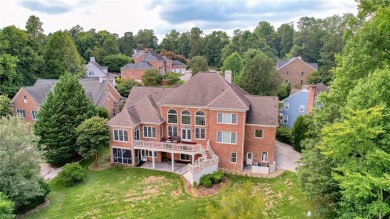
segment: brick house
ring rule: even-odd
[[[318,70],[318,66],[317,63],[308,63],[302,60],[301,57],[294,57],[289,60],[278,60],[277,63],[276,68],[279,73],[280,77],[282,78],[284,83],[290,83],[293,87],[300,86],[307,84],[307,77],[313,73],[313,72]]]
[[[146,70],[153,69],[157,69],[158,73],[164,75],[171,72],[178,72],[183,73],[188,66],[176,60],[172,60],[166,56],[162,56],[156,53],[150,48],[146,48],[143,50],[136,51],[132,58],[135,62],[127,64],[121,68],[121,78],[126,79],[133,79],[139,81],[141,81],[143,75]]]
[[[33,124],[37,118],[37,113],[40,107],[44,102],[45,98],[49,92],[53,90],[58,80],[54,79],[38,79],[34,85],[30,86],[22,87],[13,98],[11,102],[12,111],[14,116],[18,115],[22,118],[27,122]],[[109,118],[114,117],[119,111],[119,105],[122,98],[115,88],[108,80],[99,79],[79,79],[79,81],[86,93],[87,97],[91,99],[95,106],[103,107],[108,110]]]
[[[274,153],[276,129],[278,125],[278,97],[253,96],[231,83],[229,73],[225,73],[226,79],[218,73],[202,72],[197,74],[184,84],[175,88],[149,87],[134,87],[131,91],[127,101],[122,111],[108,122],[110,130],[110,143],[111,163],[116,164],[134,166],[146,161],[152,162],[153,169],[156,162],[170,162],[174,171],[176,163],[189,163],[179,172],[191,182],[198,182],[201,175],[208,173],[220,168],[241,172],[244,168],[257,172],[269,173],[275,170],[275,158]]]

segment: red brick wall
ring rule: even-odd
[[[253,162],[261,161],[261,153],[264,152],[268,152],[268,162],[266,163],[272,164],[274,160],[275,152],[275,147],[276,139],[275,141],[276,133],[276,128],[274,127],[257,126],[250,125],[246,125],[245,130],[246,128],[245,135],[245,152],[244,159],[246,162],[246,157],[248,152],[249,152],[253,153]],[[263,138],[255,138],[255,129],[259,129],[263,130]]]
[[[110,151],[111,163],[114,163],[113,159],[113,155],[112,148],[114,146],[123,148],[127,148],[131,149],[132,162],[134,162],[135,156],[135,152],[132,146],[134,137],[133,134],[133,129],[128,127],[114,126],[109,126],[110,136]],[[128,142],[122,142],[114,141],[113,130],[115,129],[124,130],[128,131]],[[131,166],[133,165],[128,165]]]
[[[173,125],[178,127],[178,135],[182,136],[181,135],[181,127],[183,126],[191,128],[192,132],[192,141],[201,144],[206,150],[207,144],[207,140],[210,139],[210,143],[213,150],[220,160],[219,165],[220,167],[225,168],[237,170],[241,170],[243,163],[243,146],[245,126],[245,112],[216,111],[212,110],[197,108],[171,107],[167,107],[163,106],[161,109],[161,116],[168,122],[167,113],[171,108],[176,110],[178,117],[178,124],[165,124],[164,135],[167,139],[167,125]],[[198,110],[202,110],[206,116],[206,126],[201,128],[206,128],[206,139],[204,140],[195,139],[195,128],[200,126],[195,126],[195,114]],[[217,143],[217,131],[232,131],[237,133],[237,144],[225,144]],[[233,113],[237,113],[237,125],[221,124],[217,123],[217,112]],[[191,114],[191,125],[181,125],[181,112],[186,108]],[[230,163],[230,153],[234,153],[233,152],[237,153],[237,163]]]
[[[310,87],[309,85],[308,91],[309,89],[308,98],[308,107],[307,112],[310,113],[313,111],[314,104],[315,98],[315,89],[316,89],[315,85],[311,85]]]
[[[308,65],[303,61],[299,59],[297,59],[292,62],[284,67],[278,70],[279,74],[283,80],[283,83],[285,83],[287,79],[291,84],[293,86],[300,86],[301,84],[301,80],[303,80],[303,84],[307,84],[307,77],[312,74],[311,73],[315,71],[315,70]],[[304,73],[302,77],[301,72],[305,72]],[[288,72],[288,75],[286,75],[286,72]]]
[[[143,75],[145,71],[143,70],[134,70],[125,69],[121,70],[121,78],[124,79],[128,79],[141,80]]]
[[[105,101],[104,104],[104,108],[107,109],[109,116],[109,118],[112,118],[114,115],[114,110],[115,108],[118,114],[119,112],[120,100],[120,96],[116,91],[111,84],[107,84],[106,89],[112,96],[108,96]],[[116,104],[115,105],[115,100],[118,103]],[[114,96],[114,100],[113,98]]]
[[[21,89],[18,93],[18,95],[14,103],[14,105],[12,108],[12,112],[15,117],[16,115],[16,109],[20,109],[25,110],[25,117],[24,121],[31,123],[31,125],[35,123],[35,120],[32,119],[32,111],[37,111],[39,107],[39,106],[36,102],[25,90]],[[24,101],[23,97],[26,96],[27,103],[24,103]]]

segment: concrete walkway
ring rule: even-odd
[[[50,165],[46,163],[43,163],[39,165],[41,169],[40,171],[40,175],[45,179],[43,180],[47,181],[57,176],[58,174],[62,169],[63,168],[54,168],[50,167]]]
[[[275,151],[276,159],[275,157],[276,163],[276,169],[282,169],[291,171],[296,172],[296,167],[298,166],[297,161],[299,161],[301,157],[301,154],[293,149],[290,145],[277,141],[276,142]]]

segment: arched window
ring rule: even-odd
[[[171,109],[168,111],[168,123],[173,124],[177,124],[177,112],[175,110]]]
[[[196,125],[199,126],[205,126],[205,116],[204,112],[200,111],[198,111],[197,113],[196,111],[195,119]]]
[[[183,112],[182,110],[182,118],[181,120],[182,124],[191,124],[191,115],[189,111],[188,110],[184,110]]]

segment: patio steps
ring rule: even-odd
[[[209,150],[205,150],[206,156],[207,154],[207,159],[212,159],[212,156]]]

